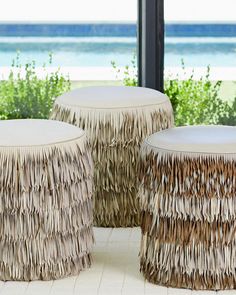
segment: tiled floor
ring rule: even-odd
[[[0,295],[19,295],[23,294],[32,295],[89,295],[114,295],[118,294],[129,295],[152,294],[159,295],[216,295],[216,292],[208,291],[193,291],[181,289],[173,289],[156,286],[144,281],[142,276],[139,272],[139,262],[138,257],[140,237],[140,228],[126,229],[111,229],[95,228],[95,232],[96,244],[94,248],[93,255],[94,261],[91,269],[81,272],[79,276],[66,278],[61,280],[45,282],[40,281],[30,282],[10,282],[4,283],[0,281]],[[217,295],[236,295],[236,290],[234,291],[223,291],[217,292]]]

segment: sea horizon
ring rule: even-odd
[[[52,36],[97,36],[130,37],[137,36],[137,25],[133,22],[92,22],[41,22],[12,22],[0,22],[0,36]],[[236,37],[236,22],[183,22],[171,22],[169,21],[165,23],[165,36],[170,37]]]

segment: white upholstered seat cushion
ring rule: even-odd
[[[45,145],[59,143],[76,139],[83,136],[85,133],[83,130],[76,127],[67,123],[57,121],[49,120],[24,119],[22,120],[12,120],[0,121],[0,145],[5,147],[10,146],[17,146],[15,147],[26,146]]]
[[[62,95],[57,98],[56,103],[69,106],[77,106],[83,108],[113,109],[114,108],[126,108],[139,107],[162,104],[170,101],[167,96],[160,92],[152,89],[141,87],[112,86],[96,86],[94,87],[89,87],[79,88],[66,93]]]
[[[154,148],[165,150],[184,152],[203,153],[211,153],[224,154],[228,153],[236,154],[236,127],[226,126],[212,126],[193,126],[181,127],[173,128],[156,133],[147,138],[145,142],[149,145]]]

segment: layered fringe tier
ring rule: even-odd
[[[70,275],[77,275],[83,269],[91,266],[91,250],[94,240],[92,226],[92,190],[93,166],[90,147],[85,136],[73,140],[49,145],[26,147],[0,147],[0,280],[49,280],[56,279]]]
[[[173,125],[173,117],[171,103],[167,100],[166,102],[161,104],[134,108],[94,109],[81,108],[74,106],[64,105],[60,101],[56,101],[51,115],[51,119],[60,120],[77,126],[86,130],[92,146],[92,154],[95,166],[94,221],[95,225],[107,227],[110,226],[115,227],[140,226],[140,214],[139,203],[137,197],[140,145],[145,137],[157,131],[172,127]]]
[[[140,255],[140,268],[146,279],[153,283],[170,287],[175,287],[195,289],[210,289],[214,290],[223,289],[236,289],[236,162],[236,154],[216,154],[188,153],[162,150],[151,146],[146,142],[142,147],[142,153],[139,198],[142,212],[141,221],[142,237]]]

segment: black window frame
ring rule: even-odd
[[[158,90],[162,92],[164,91],[164,0],[138,0],[138,85],[141,86],[151,88]]]

